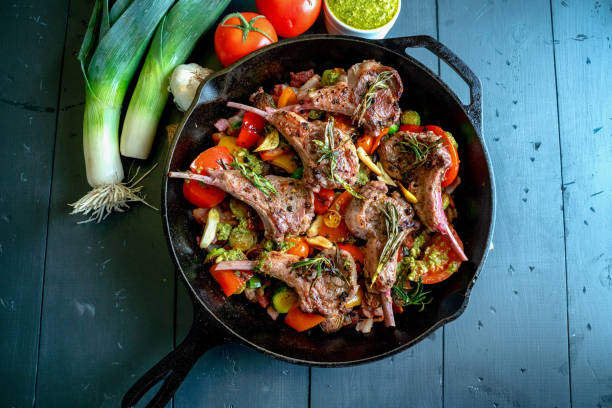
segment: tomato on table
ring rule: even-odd
[[[454,181],[457,176],[460,162],[457,149],[450,139],[446,132],[441,128],[437,126],[429,125],[425,127],[425,129],[432,132],[437,135],[441,137],[443,141],[442,146],[446,148],[449,153],[451,157],[451,164],[448,170],[447,169],[441,184],[443,188],[449,185]]]
[[[453,273],[457,271],[461,263],[461,261],[452,247],[448,239],[444,235],[438,234],[432,238],[423,254],[423,259],[417,262],[417,266],[414,276],[411,275],[410,279],[417,282],[420,277],[423,284],[432,284],[440,282],[450,277]],[[454,236],[463,249],[463,244],[454,230],[451,228]]]
[[[285,318],[285,323],[297,331],[300,332],[307,330],[325,321],[325,317],[317,314],[308,313],[302,312],[297,304],[290,309]]]
[[[335,193],[333,189],[325,189],[321,188],[318,193],[314,193],[314,212],[320,215],[325,214],[331,205],[334,199]]]
[[[255,145],[262,133],[266,123],[266,121],[263,117],[251,112],[245,112],[240,132],[236,141],[236,145],[247,149]]]
[[[207,185],[200,181],[186,179],[183,185],[183,195],[189,202],[198,207],[203,208],[211,208],[221,203],[226,196],[225,192],[216,187]],[[208,168],[221,169],[222,167],[219,161],[228,164],[232,162],[233,158],[226,147],[222,146],[216,146],[203,151],[190,165],[190,169],[193,173],[205,175]]]
[[[313,25],[320,13],[322,0],[257,0],[256,5],[259,12],[267,17],[274,27],[279,35],[283,37],[294,37],[304,32]]]
[[[274,28],[270,22],[264,16],[249,12],[242,13],[232,13],[223,18],[215,31],[214,40],[215,51],[222,65],[226,67],[246,55],[260,48],[278,41],[278,37]]]

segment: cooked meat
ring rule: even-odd
[[[264,111],[269,107],[271,108],[275,108],[275,104],[272,95],[265,93],[261,87],[252,95],[250,99],[253,103],[255,107]]]
[[[319,256],[327,258],[332,263],[333,269],[323,263],[321,277],[317,276],[317,267],[291,267],[301,259],[294,255],[272,251],[267,254],[261,272],[272,276],[284,282],[295,290],[300,300],[300,307],[304,312],[313,313],[319,313],[329,318],[345,313],[344,302],[355,295],[358,289],[356,266],[352,257],[347,251],[331,249],[320,252]]]
[[[293,87],[298,88],[300,87],[311,78],[315,75],[313,69],[309,69],[311,70],[303,71],[296,73],[290,72],[290,81],[289,85]]]
[[[385,216],[383,212],[383,206],[387,203],[394,205],[398,211],[398,230],[401,231],[418,229],[418,223],[413,219],[414,213],[411,205],[407,202],[396,191],[390,196],[386,195],[388,190],[384,181],[371,181],[361,189],[360,193],[364,198],[360,200],[354,199],[349,203],[345,216],[346,225],[352,234],[359,238],[367,240],[365,255],[364,275],[369,281],[376,272],[380,256],[387,239]],[[378,274],[374,286],[366,285],[368,290],[375,293],[385,292],[392,287],[396,279],[397,256],[392,256],[390,260]]]
[[[314,141],[324,141],[326,122],[318,121],[308,121],[296,113],[280,109],[274,109],[268,108],[265,112],[251,107],[230,102],[229,106],[237,107],[257,113],[265,117],[271,124],[275,126],[297,153],[302,162],[304,170],[303,177],[304,183],[316,192],[321,188],[333,189],[343,187],[337,179],[330,178],[331,161],[327,158],[319,162],[322,155],[321,149]],[[336,153],[336,167],[334,171],[335,176],[339,177],[351,186],[355,183],[359,169],[359,159],[354,145],[349,135],[335,126],[334,131],[334,146]]]
[[[316,74],[299,87],[296,93],[298,100],[305,98],[309,92],[310,92],[321,87],[320,80],[321,82],[321,77]]]
[[[432,132],[422,133],[398,132],[382,143],[378,151],[381,162],[384,168],[391,177],[404,181],[415,194],[418,201],[415,205],[417,214],[426,227],[432,231],[437,231],[449,238],[454,249],[463,260],[467,260],[461,247],[452,233],[443,209],[441,190],[441,180],[451,163],[451,156],[445,148],[436,148],[440,138]],[[405,145],[407,140],[412,140],[422,144],[421,150],[428,150],[423,162],[417,165],[417,159],[414,151]]]
[[[314,199],[312,191],[306,188],[303,182],[290,178],[271,175],[264,177],[277,189],[277,194],[272,193],[268,196],[258,189],[237,170],[206,169],[208,176],[198,175],[186,176],[217,187],[225,191],[253,208],[259,215],[264,225],[266,238],[279,242],[283,241],[286,235],[302,234],[309,228],[314,214]]]
[[[395,69],[383,65],[373,60],[367,60],[361,63],[355,64],[349,69],[346,81],[338,81],[335,85],[326,87],[309,92],[300,102],[305,107],[351,116],[354,122],[365,127],[367,131],[373,134],[377,134],[384,128],[398,122],[401,112],[398,102],[403,90],[401,78]],[[362,110],[358,109],[370,87],[384,71],[390,72],[390,78],[383,83],[383,87],[374,91],[370,104],[366,108],[362,116]]]

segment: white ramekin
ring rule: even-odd
[[[326,0],[323,1],[324,13],[324,19],[327,31],[331,34],[335,34],[348,35],[372,39],[379,39],[384,38],[396,21],[401,9],[401,0],[398,1],[398,8],[392,19],[386,24],[378,28],[367,30],[359,29],[349,26],[341,21],[333,14],[329,8]]]

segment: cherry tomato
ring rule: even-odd
[[[248,12],[242,13],[232,13],[223,18],[221,22],[215,31],[214,40],[215,51],[222,65],[226,67],[246,55],[260,48],[278,41],[275,29],[270,22],[264,16]]]
[[[314,194],[314,202],[315,206],[314,210],[316,214],[320,214],[321,215],[326,213],[328,209],[331,205],[334,199],[335,194],[333,189],[320,189],[319,192]]]
[[[267,17],[274,27],[279,35],[283,37],[294,37],[304,32],[313,25],[320,13],[322,0],[257,0],[256,5],[259,12]]]
[[[445,187],[449,185],[454,181],[457,176],[460,162],[457,149],[448,136],[440,127],[436,126],[429,125],[424,128],[428,131],[431,131],[435,134],[441,137],[443,141],[443,145],[447,150],[451,157],[451,164],[449,168],[446,172],[442,181],[441,186]]]
[[[440,282],[448,278],[459,268],[461,261],[451,246],[449,239],[439,233],[432,238],[423,255],[423,262],[431,266],[420,275],[422,284],[432,284]],[[461,246],[463,246],[456,232],[452,230],[454,236]]]
[[[399,127],[399,131],[406,131],[415,133],[419,133],[423,131],[424,129],[424,127],[422,126],[410,124],[404,124],[406,125],[402,125]]]
[[[296,244],[285,252],[289,254],[301,257],[307,257],[309,254],[309,249],[310,249],[308,244],[304,238],[294,237],[289,237],[284,241],[290,242]]]
[[[248,148],[254,146],[257,142],[266,124],[266,120],[262,117],[254,113],[250,112],[246,112],[244,115],[241,129],[237,139],[236,144],[241,147]]]
[[[193,180],[185,180],[183,187],[183,195],[189,202],[200,208],[210,208],[216,206],[226,197],[226,193],[216,187],[207,185],[199,181]],[[220,146],[215,146],[201,153],[190,165],[190,169],[193,173],[202,174],[206,174],[206,168],[220,169],[222,168],[218,161],[220,160],[225,163],[231,163],[233,159],[226,147]]]

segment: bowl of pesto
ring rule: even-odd
[[[324,0],[323,4],[324,6],[325,23],[327,30],[330,34],[339,34],[356,36],[366,38],[375,39],[384,38],[395,22],[400,12],[401,4],[401,0]]]

